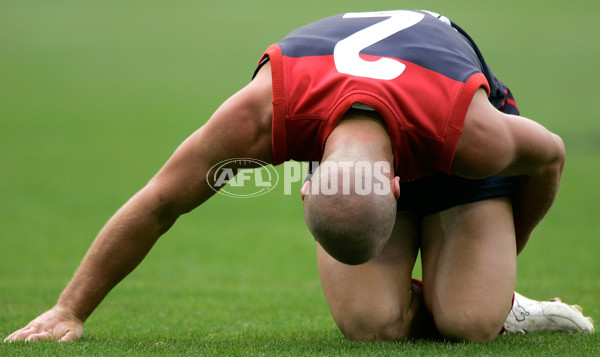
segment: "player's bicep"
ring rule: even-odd
[[[203,126],[183,142],[177,149],[158,173],[154,176],[145,189],[158,200],[159,206],[174,213],[180,213],[189,211],[209,198],[213,193],[206,181],[206,175],[214,160],[219,158],[219,148],[207,151],[202,143],[203,137],[209,134]]]
[[[177,215],[191,210],[211,197],[215,192],[207,180],[207,174],[212,167],[226,160],[241,158],[248,158],[267,163],[272,162],[272,153],[270,123],[270,118],[263,118],[262,114],[235,102],[225,103],[213,116],[210,120],[182,143],[163,167],[147,186],[152,193],[172,214]],[[236,167],[231,167],[235,172]]]
[[[534,173],[538,170],[555,163],[562,165],[565,156],[564,145],[560,137],[554,134],[538,123],[520,116],[505,115],[505,120],[512,143],[512,158],[504,169],[498,174],[507,176],[528,175]]]
[[[490,104],[484,91],[480,90],[476,94],[468,111],[462,134],[457,146],[453,166],[453,173],[470,178],[481,178],[493,175],[501,175],[512,176],[532,174],[536,170],[553,162],[564,160],[564,148],[561,139],[539,124],[523,117],[504,114]]]
[[[453,162],[452,173],[463,177],[476,179],[488,177],[497,173],[502,170],[513,160],[515,153],[511,134],[502,117],[501,113],[489,103],[485,90],[479,89],[472,100],[463,125],[463,130],[457,145]]]

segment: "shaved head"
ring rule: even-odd
[[[397,194],[393,188],[394,183],[392,166],[393,160],[389,138],[384,126],[378,121],[363,119],[342,121],[331,135],[327,142],[323,161],[313,175],[305,190],[304,207],[304,216],[308,227],[315,238],[328,253],[337,260],[343,263],[354,265],[363,263],[377,256],[390,236],[395,222]]]

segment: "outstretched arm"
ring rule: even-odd
[[[160,236],[172,226],[179,216],[191,210],[209,198],[214,192],[208,185],[206,175],[211,166],[223,160],[238,157],[246,157],[272,162],[270,122],[271,99],[270,72],[263,68],[253,82],[226,101],[206,124],[182,143],[158,174],[140,191],[131,198],[106,224],[97,236],[71,281],[61,295],[55,307],[41,315],[24,328],[8,336],[5,341],[47,339],[67,341],[79,338],[83,333],[82,325],[110,290],[139,264]]]
[[[500,112],[491,105],[484,90],[480,89],[476,94],[469,109],[461,137],[458,144],[453,165],[453,173],[469,178],[480,178],[494,175],[517,176],[517,194],[513,202],[517,243],[517,253],[522,252],[532,232],[551,207],[557,194],[565,160],[565,150],[562,140],[539,124],[523,117],[504,114]]]

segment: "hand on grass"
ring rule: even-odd
[[[55,306],[54,308],[42,314],[32,321],[25,327],[14,332],[3,341],[8,342],[21,340],[25,341],[46,340],[53,340],[61,342],[65,342],[80,339],[83,335],[83,324],[80,319],[76,317],[74,313],[68,309],[63,307]]]

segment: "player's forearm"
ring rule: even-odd
[[[520,253],[524,248],[532,232],[550,209],[558,192],[559,186],[564,164],[564,157],[548,165],[534,174],[525,176],[521,176],[517,178],[517,193],[513,202],[515,225],[515,230],[517,241],[517,253]]]
[[[112,217],[98,235],[71,281],[60,297],[57,305],[71,310],[81,321],[85,321],[110,290],[136,267],[146,255],[161,234],[169,228],[175,220],[175,217],[169,217],[162,212],[156,200],[142,192],[135,196]]]

